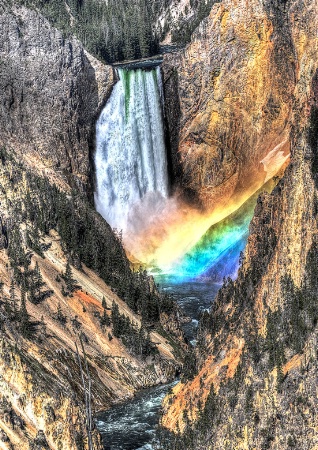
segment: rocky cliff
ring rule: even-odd
[[[245,169],[244,159],[246,155],[256,162],[277,145],[291,146],[291,163],[273,193],[260,196],[250,228],[250,234],[237,281],[227,280],[218,295],[210,313],[203,316],[200,324],[196,374],[176,387],[173,394],[166,399],[163,426],[182,433],[181,438],[175,437],[175,448],[217,449],[317,449],[317,408],[316,401],[317,373],[317,230],[317,51],[317,5],[297,1],[277,2],[224,2],[212,10],[210,17],[179,61],[190,79],[199,80],[191,95],[197,95],[198,110],[204,98],[211,98],[207,105],[206,125],[200,132],[204,142],[196,142],[194,133],[198,125],[196,118],[202,112],[190,109],[195,103],[185,101],[187,91],[179,87],[182,115],[179,159],[182,169],[181,178],[186,177],[187,160],[194,154],[202,153],[209,168],[220,161],[209,150],[206,140],[211,136],[207,130],[234,138],[236,143],[229,147],[235,156],[235,146],[243,144],[242,161],[234,159],[218,176],[225,178],[225,169],[236,175]],[[206,204],[205,191],[195,171],[187,178],[190,186]],[[212,79],[211,54],[221,62],[214,82],[207,91],[202,91],[202,79]],[[201,49],[198,63],[189,56],[197,48]],[[226,196],[239,187],[239,182],[226,189]],[[237,48],[236,41],[242,32],[245,37]],[[213,92],[225,93],[217,101]],[[217,37],[213,46],[209,36]],[[214,126],[213,115],[220,126]],[[234,121],[239,111],[241,120]],[[200,59],[202,49],[206,59]],[[226,60],[230,65],[224,71]],[[229,115],[234,119],[230,126]],[[222,122],[217,121],[221,112]],[[230,84],[230,75],[235,82]]]
[[[47,178],[34,175],[9,152],[2,150],[0,160],[0,354],[0,447],[6,449],[39,449],[43,448],[64,450],[87,449],[86,415],[81,365],[83,369],[86,388],[91,378],[92,411],[108,409],[112,404],[131,398],[137,390],[166,382],[174,377],[179,364],[178,339],[182,337],[177,320],[172,319],[173,305],[169,303],[159,322],[150,324],[151,319],[134,312],[127,304],[130,294],[126,286],[123,302],[120,279],[126,278],[131,290],[135,282],[120,243],[108,226],[80,196],[77,201],[51,185]],[[92,249],[84,247],[88,257],[85,264],[75,248],[71,251],[63,233],[69,233],[70,241],[75,238],[78,211],[85,216],[85,222],[80,227],[81,240],[90,239],[88,233],[93,234]],[[60,194],[75,209],[55,227],[50,227],[46,232],[40,231],[47,218],[59,213],[58,198]],[[143,276],[137,284],[147,296],[142,310],[147,311],[147,303],[153,295],[157,296],[152,282]],[[99,249],[104,247],[101,239],[107,243],[107,251],[102,251],[102,270],[90,270],[91,261],[98,259]],[[98,434],[93,427],[94,448],[102,448]],[[110,263],[109,284],[105,283],[107,259]],[[135,290],[134,296],[139,301],[144,297]]]
[[[204,208],[210,210],[222,201],[227,202],[232,196],[239,196],[241,192],[260,186],[272,174],[265,172],[270,161],[277,157],[276,168],[290,152],[290,144],[288,120],[291,114],[292,96],[295,87],[297,66],[294,44],[290,34],[289,19],[285,3],[276,6],[252,2],[223,2],[214,5],[209,17],[203,21],[192,37],[191,42],[183,52],[166,55],[163,66],[166,94],[166,112],[172,152],[172,167],[177,182],[195,198],[199,199]],[[177,91],[177,95],[169,94]]]
[[[94,132],[97,115],[108,96],[114,82],[112,68],[102,64],[86,52],[80,42],[72,38],[67,39],[61,32],[52,27],[46,19],[36,12],[23,7],[0,6],[0,59],[1,63],[0,78],[0,145],[8,146],[14,149],[20,159],[55,177],[60,176],[79,188],[88,189],[90,181],[90,155],[94,148]]]
[[[317,407],[316,403],[317,369],[317,176],[318,94],[317,55],[317,6],[297,0],[277,1],[225,1],[214,5],[209,17],[201,24],[185,51],[166,56],[163,68],[165,79],[167,124],[172,152],[171,163],[174,178],[191,200],[199,200],[201,208],[210,211],[216,205],[255,190],[291,157],[291,163],[273,193],[260,196],[250,228],[250,236],[237,281],[227,280],[219,293],[210,313],[204,315],[200,323],[195,370],[191,369],[166,400],[162,422],[164,428],[175,432],[174,449],[260,449],[317,448]],[[147,285],[147,294],[153,293],[147,283],[136,294],[119,240],[91,209],[82,196],[74,196],[74,186],[84,191],[89,184],[89,160],[92,143],[93,122],[113,83],[112,72],[87,54],[75,39],[66,39],[38,14],[27,9],[1,6],[1,111],[0,140],[7,150],[1,150],[1,234],[1,364],[0,447],[5,448],[47,448],[68,450],[85,446],[85,410],[75,343],[83,340],[90,373],[94,376],[93,397],[96,408],[105,407],[116,399],[130,396],[136,388],[166,380],[175,369],[174,344],[150,329],[150,339],[159,351],[145,360],[132,354],[119,338],[114,337],[108,319],[113,301],[124,315],[140,327],[142,319],[127,306],[127,300],[138,303]],[[65,293],[67,261],[71,261],[75,288]],[[97,254],[107,240],[106,264],[101,265]],[[128,295],[125,304],[104,280]],[[161,324],[178,334],[178,326],[171,326],[165,314]],[[87,233],[88,225],[92,225],[93,233]],[[96,446],[100,445],[94,432]]]

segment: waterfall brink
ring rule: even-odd
[[[140,215],[140,205],[146,197],[148,206],[168,197],[167,159],[166,154],[162,113],[162,85],[160,67],[147,71],[141,69],[135,70],[118,69],[119,80],[115,86],[110,98],[102,112],[96,126],[96,150],[95,159],[97,186],[95,197],[96,208],[111,226],[125,232],[129,222],[133,222],[132,211],[137,210]]]

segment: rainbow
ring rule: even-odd
[[[152,227],[146,227],[146,233],[142,234],[142,239],[135,234],[130,246],[135,245],[135,254],[139,254],[149,272],[158,280],[162,280],[162,276],[168,278],[175,283],[182,283],[202,279],[221,283],[224,277],[236,278],[239,265],[240,255],[244,251],[249,233],[249,225],[252,219],[258,196],[262,191],[271,192],[276,184],[275,177],[268,181],[257,190],[244,192],[242,196],[224,206],[220,206],[208,215],[202,215],[197,210],[192,210],[179,204],[169,205],[158,214]],[[278,181],[283,172],[284,166],[281,172],[276,172]]]
[[[254,210],[259,192],[257,192],[246,201],[239,209],[211,227],[187,253],[174,263],[173,267],[168,270],[166,274],[177,282],[183,283],[184,282],[202,278],[209,279],[216,282],[221,282],[223,278],[230,276],[235,279],[238,270],[240,255],[244,250],[247,240],[250,222],[253,216]],[[272,186],[268,183],[262,190],[270,191]],[[156,272],[162,276],[162,270]],[[155,268],[153,272],[156,277]]]

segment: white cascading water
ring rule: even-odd
[[[128,221],[132,221],[131,211],[138,208],[144,196],[153,196],[154,201],[159,198],[168,198],[168,186],[167,163],[161,105],[162,97],[162,85],[160,67],[152,70],[118,70],[119,80],[114,87],[110,98],[102,112],[96,126],[96,147],[95,160],[97,187],[95,195],[96,209],[112,227],[125,232],[128,226]]]

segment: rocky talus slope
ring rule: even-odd
[[[0,449],[46,449],[73,450],[87,448],[86,416],[81,373],[78,357],[79,351],[82,367],[86,367],[84,351],[87,359],[89,378],[85,373],[86,387],[90,377],[93,411],[108,409],[112,404],[131,398],[138,389],[166,382],[174,377],[178,364],[178,339],[182,337],[177,321],[172,318],[171,310],[162,314],[162,321],[147,331],[145,319],[131,309],[116,293],[117,280],[111,282],[112,288],[95,272],[73,256],[71,281],[66,275],[70,254],[64,241],[56,230],[52,228],[46,233],[41,232],[28,216],[28,200],[37,205],[38,215],[44,218],[39,199],[44,196],[49,184],[38,185],[36,190],[30,181],[33,175],[7,153],[0,160],[0,348]],[[104,259],[110,258],[115,278],[124,276],[117,273],[118,262],[125,258],[124,252],[113,254],[115,247],[121,245],[108,226],[100,218],[101,233],[94,227],[93,233],[107,241],[110,253],[104,252]],[[130,327],[131,322],[135,330],[139,330],[134,339],[139,340],[140,352],[128,334],[121,336],[115,330],[114,309],[122,317],[121,327]],[[95,448],[102,448],[98,433],[94,429],[93,434]],[[67,221],[57,227],[62,233],[71,226]],[[46,203],[45,209],[53,215],[52,203]],[[69,219],[73,221],[79,220],[72,214]],[[150,279],[150,291],[155,289]],[[36,178],[36,183],[41,183],[42,178]],[[98,250],[91,254],[95,259]],[[93,217],[97,214],[92,210]]]
[[[211,117],[223,117],[223,123],[219,122],[219,135],[236,138],[236,146],[242,143],[252,159],[263,157],[268,150],[285,141],[291,145],[291,163],[273,193],[260,196],[250,228],[248,243],[237,280],[226,280],[210,312],[202,317],[199,329],[196,372],[174,388],[174,393],[166,399],[162,426],[181,434],[174,439],[174,449],[307,449],[318,449],[317,428],[317,385],[318,289],[317,274],[318,250],[317,243],[318,133],[317,90],[318,84],[317,59],[318,53],[317,4],[297,1],[277,2],[223,2],[212,10],[210,17],[181,58],[183,71],[198,80],[189,99],[188,109],[185,100],[181,103],[183,110],[181,129],[186,126],[188,131],[180,142],[181,164],[186,167],[186,160],[201,149],[207,160],[212,161],[205,142],[217,130]],[[190,99],[197,93],[197,108],[206,99],[208,125],[203,128],[203,142],[194,142],[195,126],[205,123],[196,119],[202,112],[186,115],[193,103]],[[207,96],[201,87],[201,78],[211,79],[215,66],[209,62],[211,55],[219,61],[219,72]],[[244,151],[241,160],[227,165],[228,171],[244,170]],[[193,175],[189,183],[204,200],[203,188]],[[201,52],[191,58],[195,49],[205,49],[205,59]],[[235,117],[239,110],[241,119],[241,130]],[[212,98],[216,90],[227,95]],[[189,153],[183,153],[187,144]],[[213,46],[212,35],[217,39]],[[211,168],[209,161],[204,167]]]

